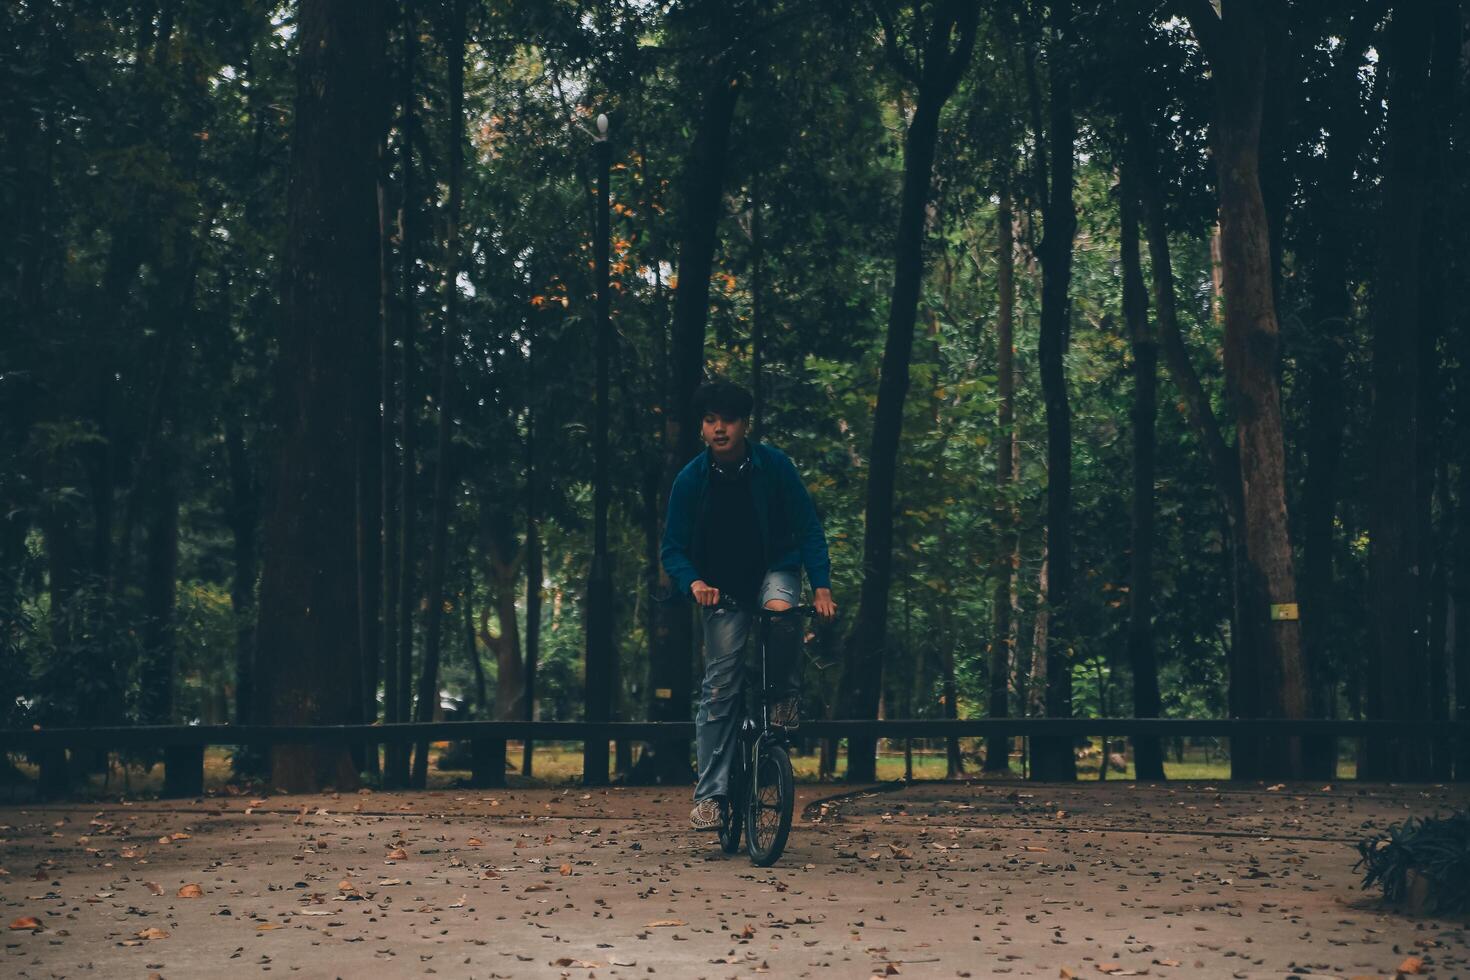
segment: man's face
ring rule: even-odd
[[[701,431],[703,440],[719,458],[737,458],[744,453],[746,437],[749,426],[748,419],[734,419],[715,413],[707,413],[703,418]]]

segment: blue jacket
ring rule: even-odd
[[[824,531],[812,501],[790,458],[776,448],[751,441],[751,489],[762,536],[767,570],[797,571],[804,566],[813,588],[830,588],[830,562]],[[705,450],[688,463],[677,476],[671,489],[661,551],[662,564],[680,594],[687,596],[694,581],[700,579],[708,509],[709,455]]]

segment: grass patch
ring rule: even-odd
[[[515,768],[507,770],[507,781],[512,787],[565,786],[580,783],[582,771],[582,747],[580,742],[538,742],[535,746],[531,780],[518,772],[522,757],[522,744],[510,741],[507,746],[507,759]],[[163,787],[163,766],[122,765],[119,755],[112,754],[107,772],[75,777],[74,794],[79,798],[155,797]],[[1230,779],[1229,761],[1216,750],[1207,754],[1203,748],[1189,747],[1181,762],[1171,753],[1165,764],[1166,779],[1184,781],[1222,781]],[[204,789],[209,793],[264,792],[270,788],[262,783],[237,780],[232,768],[230,747],[211,747],[205,751]],[[979,752],[984,740],[961,740],[966,778],[989,780],[1022,779],[1024,770],[1022,757],[1013,754],[1008,773],[983,773]],[[946,778],[947,761],[941,740],[913,748],[912,773],[914,781]],[[0,798],[27,799],[38,776],[37,767],[18,755],[11,757],[13,782],[0,786]],[[876,769],[879,782],[903,779],[908,771],[902,741],[882,742]],[[435,743],[431,750],[428,789],[450,789],[462,784],[470,778],[468,770],[437,768],[438,759],[447,749],[447,743]],[[819,783],[819,753],[814,744],[812,752],[792,754],[793,767],[798,783]],[[1094,755],[1077,760],[1078,781],[1096,781],[1099,777],[1099,757]],[[1356,778],[1355,759],[1339,760],[1337,779]],[[1122,772],[1109,771],[1107,779],[1126,781],[1135,779],[1131,759]],[[839,753],[837,781],[845,768],[845,758]]]

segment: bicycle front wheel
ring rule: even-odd
[[[787,843],[792,821],[794,801],[794,783],[791,763],[784,747],[762,740],[755,746],[753,763],[747,775],[749,781],[746,820],[747,851],[753,864],[763,867],[769,866],[779,859]]]
[[[727,854],[736,854],[740,848],[742,828],[746,812],[747,777],[744,746],[740,744],[732,762],[731,772],[728,786],[729,794],[722,807],[722,820],[719,831],[719,838],[722,849]]]

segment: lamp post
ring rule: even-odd
[[[612,634],[612,598],[607,523],[609,495],[608,436],[608,412],[609,366],[611,342],[609,281],[610,193],[611,144],[608,138],[608,117],[600,113],[596,120],[597,134],[594,138],[598,180],[596,205],[595,266],[596,383],[594,437],[594,544],[587,591],[585,673],[585,719],[600,724],[610,720],[614,678],[613,658],[616,654]],[[608,738],[588,737],[584,742],[583,781],[586,786],[607,785],[609,764]]]

